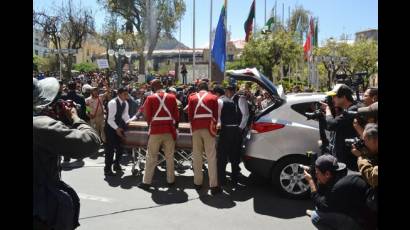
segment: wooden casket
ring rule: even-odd
[[[139,147],[146,148],[148,141],[148,126],[146,121],[133,121],[128,124],[128,128],[125,132],[125,138],[123,142],[124,147],[132,148],[135,147]],[[178,134],[176,142],[176,149],[192,149],[192,135],[190,129],[190,123],[179,123]]]

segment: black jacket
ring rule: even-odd
[[[318,192],[312,192],[311,195],[314,204],[319,211],[326,212],[333,212],[342,213],[352,217],[353,219],[357,220],[360,225],[369,227],[373,224],[372,221],[370,209],[366,206],[366,199],[367,191],[371,188],[360,175],[347,175],[324,186],[319,186]]]
[[[342,114],[334,118],[331,116],[326,116],[326,129],[334,132],[334,138],[332,139],[330,144],[334,146],[331,154],[337,158],[339,162],[345,163],[350,170],[358,171],[357,162],[357,157],[351,153],[351,146],[346,146],[345,139],[357,137],[357,134],[353,126],[353,117]],[[352,104],[346,111],[357,111],[358,107]]]
[[[78,118],[73,123],[73,128],[69,128],[61,122],[53,119],[47,116],[33,116],[33,216],[34,224],[41,222],[57,230],[73,229],[80,224],[78,223],[79,207],[79,198],[72,188],[61,181],[60,172],[60,156],[79,158],[83,158],[97,152],[101,143],[98,135],[95,130],[84,121]]]

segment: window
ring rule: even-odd
[[[295,111],[304,116],[305,116],[305,113],[308,112],[310,113],[315,111],[316,109],[320,108],[320,106],[319,102],[304,102],[306,103],[302,103],[291,105],[291,108]]]
[[[35,50],[35,55],[38,55],[38,50]]]
[[[39,39],[37,38],[35,38],[35,45],[39,45]]]
[[[86,51],[86,55],[89,56],[90,54],[90,50],[88,48]]]

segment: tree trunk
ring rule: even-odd
[[[146,61],[144,56],[142,55],[140,55],[139,58],[139,74],[145,74],[145,61]]]
[[[328,81],[327,82],[328,90],[331,90],[331,71],[328,70]]]
[[[72,64],[73,64],[72,61],[73,57],[72,54],[69,54],[68,56],[66,68],[67,72],[67,78],[70,79],[72,78],[72,72],[71,74]]]
[[[125,25],[126,33],[133,33],[133,22],[130,20],[128,20]]]

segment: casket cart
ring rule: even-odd
[[[143,121],[133,121],[128,124],[128,128],[125,132],[125,138],[123,141],[123,147],[132,149],[132,174],[137,175],[143,171],[145,164],[147,151],[148,137],[148,127],[147,122]],[[176,167],[182,167],[184,162],[190,162],[192,166],[192,136],[189,123],[179,123],[178,134],[176,141],[175,151],[174,158],[176,163]],[[165,159],[164,154],[160,150],[157,165],[161,164]]]

